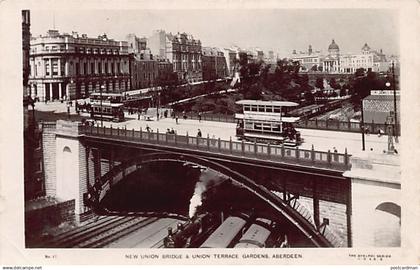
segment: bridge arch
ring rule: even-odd
[[[332,245],[310,222],[303,217],[294,209],[281,199],[266,188],[256,183],[251,179],[242,174],[223,165],[217,162],[193,155],[185,154],[159,152],[157,153],[145,154],[123,163],[115,167],[110,171],[101,177],[96,179],[94,185],[88,187],[88,193],[86,197],[85,205],[95,210],[98,209],[99,203],[109,190],[114,185],[139,168],[143,164],[158,161],[172,160],[190,162],[202,166],[207,167],[225,175],[242,187],[253,193],[264,201],[280,213],[313,242],[315,246],[322,247],[331,247]]]
[[[374,217],[376,222],[374,228],[374,245],[381,247],[387,246],[388,247],[399,247],[401,243],[400,227],[401,225],[401,207],[397,204],[393,202],[383,202],[378,205],[375,209]]]

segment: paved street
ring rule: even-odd
[[[168,129],[174,129],[180,135],[184,135],[187,133],[192,136],[196,136],[199,128],[205,138],[207,135],[227,140],[231,137],[233,141],[237,141],[235,134],[236,123],[217,122],[213,121],[184,120],[180,117],[177,125],[174,118],[163,118],[158,121],[153,117],[153,121],[137,120],[137,115],[130,115],[126,114],[126,121],[119,123],[115,123],[104,121],[104,126],[109,126],[139,130],[140,126],[144,131],[148,125],[154,132],[158,130],[163,133]],[[326,151],[336,148],[338,152],[344,153],[346,147],[349,154],[354,154],[362,152],[362,137],[360,133],[343,132],[309,129],[298,129],[301,133],[304,142],[299,148],[310,149],[314,145],[315,150]],[[387,149],[387,136],[365,135],[366,149],[368,152],[372,148],[374,153],[381,153]],[[36,103],[36,109],[40,111],[46,111],[58,113],[63,113],[67,112],[67,108],[65,104],[56,102],[48,104],[40,103]],[[71,108],[71,118],[76,119],[76,113],[73,105]],[[89,114],[80,114],[83,116],[89,117]],[[399,145],[396,145],[397,150]]]

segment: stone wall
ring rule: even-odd
[[[41,208],[28,211],[25,212],[25,228],[26,234],[34,235],[41,232],[46,229],[51,227],[55,227],[64,222],[74,222],[75,218],[75,212],[74,214],[75,204],[75,200],[67,200],[69,201],[60,202]]]
[[[42,131],[42,141],[43,163],[45,182],[45,192],[47,196],[55,197],[56,193],[56,132],[56,122],[52,123],[41,123]]]
[[[383,205],[391,205],[398,209],[401,209],[401,187],[400,180],[401,176],[400,165],[400,156],[392,154],[381,154],[365,153],[358,156],[352,156],[351,159],[352,166],[351,170],[344,173],[345,176],[351,178],[352,212],[351,220],[352,226],[352,238],[354,247],[399,247],[401,235],[401,214],[396,211],[390,211]]]

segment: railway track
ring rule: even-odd
[[[45,247],[54,248],[90,247],[101,247],[126,235],[158,220],[156,217],[120,216],[102,216],[95,220],[88,223],[83,226],[76,228],[58,235],[53,239],[44,244]]]
[[[121,224],[107,231],[97,235],[85,241],[80,243],[74,247],[81,248],[100,248],[121,238],[154,222],[159,219],[156,217],[137,217],[125,223]]]
[[[58,235],[53,239],[49,241],[44,245],[53,247],[57,246],[66,241],[67,241],[72,238],[87,232],[87,231],[104,226],[111,223],[123,218],[124,217],[106,216],[100,216],[100,217],[88,223],[83,226],[75,228],[66,232],[62,233]]]

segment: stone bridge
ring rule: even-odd
[[[337,247],[373,245],[395,245],[399,238],[387,242],[382,240],[391,234],[396,235],[399,223],[399,167],[388,164],[381,164],[395,173],[387,175],[392,179],[366,179],[366,175],[372,172],[376,165],[369,164],[361,167],[363,158],[350,157],[347,153],[341,154],[258,144],[216,140],[183,136],[168,137],[168,134],[149,133],[131,130],[119,130],[95,127],[87,129],[74,122],[59,121],[53,124],[43,124],[43,140],[45,171],[47,194],[65,200],[75,200],[76,219],[94,208],[110,188],[143,163],[169,160],[194,163],[211,168],[224,174],[265,201],[293,224],[317,246],[332,246]],[[379,233],[371,223],[371,237],[367,238],[362,218],[372,211],[375,213],[384,212],[388,215],[378,223],[393,220],[393,226]],[[365,186],[369,187],[369,193],[379,189],[381,193],[376,196],[374,202],[367,200]]]

